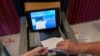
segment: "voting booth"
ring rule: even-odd
[[[77,42],[77,41],[74,35],[72,30],[69,25],[67,21],[67,17],[66,19],[65,14],[63,11],[61,11],[60,3],[61,4],[58,0],[57,2],[26,2],[24,3],[25,9],[25,14],[27,22],[26,27],[27,25],[27,34],[28,50],[30,50],[38,46],[41,46],[48,47],[49,51],[50,52],[46,55],[44,56],[66,56],[63,52],[59,50],[55,50],[56,45],[57,43],[66,39],[71,39],[75,42]],[[34,45],[32,44],[35,43]],[[34,41],[33,39],[34,37]],[[68,54],[67,56],[69,56]]]

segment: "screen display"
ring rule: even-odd
[[[32,25],[33,30],[39,30],[44,29],[55,28],[56,26],[56,11],[54,10],[46,10],[44,11],[38,11],[32,12],[30,13],[31,17]]]

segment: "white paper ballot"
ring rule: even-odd
[[[54,49],[55,48],[57,43],[64,40],[62,37],[56,38],[58,37],[52,37],[54,38],[50,38],[46,40],[41,41],[41,42],[44,47],[48,47],[49,51],[51,49]]]

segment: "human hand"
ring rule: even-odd
[[[77,54],[78,52],[78,43],[74,43],[73,41],[69,40],[65,40],[60,42],[59,42],[56,47],[56,49],[62,50],[63,51],[67,54]]]
[[[38,47],[34,49],[20,56],[37,56],[46,55],[44,54],[48,53],[48,49],[45,47]]]

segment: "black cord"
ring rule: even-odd
[[[10,55],[7,49],[3,46],[3,51],[6,56],[10,56]]]

